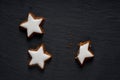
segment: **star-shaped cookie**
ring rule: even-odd
[[[80,42],[80,45],[78,53],[76,59],[78,59],[81,65],[83,65],[84,61],[86,58],[90,58],[94,57],[93,53],[89,50],[90,45],[89,47],[90,43],[90,41],[85,41],[87,42]]]
[[[39,18],[33,17],[35,16],[31,13],[29,13],[28,16],[28,20],[20,24],[20,27],[27,29],[27,36],[29,37],[34,33],[38,33],[42,34],[43,32],[42,28],[40,27],[42,26],[38,26],[42,23],[43,19],[44,18]]]
[[[30,66],[34,65],[38,65],[41,69],[44,69],[45,61],[51,58],[51,56],[48,52],[44,50],[44,45],[43,44],[36,50],[28,50],[29,53],[32,58],[29,64]]]

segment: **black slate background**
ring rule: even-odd
[[[0,0],[0,80],[120,80],[120,0]],[[46,18],[43,27],[46,33],[42,37],[42,39],[40,35],[34,36],[30,39],[27,39],[26,35],[26,31],[19,29],[19,25],[22,21],[26,20],[29,12],[33,13],[37,16],[42,16]],[[44,43],[48,52],[52,54],[53,58],[46,63],[45,70],[41,71],[38,67],[34,67],[30,68],[28,65],[30,58],[27,52],[27,50],[31,48],[35,48],[42,43]],[[96,56],[93,60],[89,61],[82,67],[74,60],[75,54],[77,51],[77,44],[81,41],[92,40],[92,50]]]

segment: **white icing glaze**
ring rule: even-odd
[[[36,65],[37,64],[42,70],[44,67],[45,61],[51,58],[51,55],[44,53],[44,51],[43,46],[40,46],[40,47],[37,51],[29,50],[28,51],[32,58],[29,64],[30,65]]]
[[[40,30],[40,26],[39,26],[43,19],[42,18],[36,19],[33,18],[35,17],[31,16],[33,15],[29,13],[27,22],[21,23],[20,26],[26,29],[27,29],[27,36],[30,37],[32,33],[36,32],[37,33],[43,33],[41,29]]]
[[[95,56],[88,50],[89,46],[90,43],[88,42],[84,44],[80,46],[78,55],[77,56],[77,57],[81,64],[83,64],[85,59],[86,58]]]

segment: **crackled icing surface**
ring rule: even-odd
[[[36,32],[34,33],[43,33],[42,30],[41,30],[39,25],[40,25],[43,20],[43,18],[35,19],[34,18],[31,13],[29,13],[28,18],[28,20],[27,21],[20,24],[20,26],[26,29],[27,29],[27,35],[29,38],[32,34],[32,33]]]
[[[44,67],[45,61],[51,58],[51,55],[44,53],[44,51],[43,46],[40,46],[40,47],[37,51],[29,50],[28,51],[30,55],[32,58],[29,64],[30,65],[36,65],[37,64],[42,70]]]
[[[80,62],[82,65],[84,62],[85,58],[95,57],[94,56],[89,50],[88,51],[89,45],[91,43],[88,42],[82,45],[80,45],[79,52],[77,56],[77,58]]]

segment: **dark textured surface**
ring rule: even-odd
[[[77,0],[0,0],[0,80],[120,80],[120,1],[114,0]],[[43,26],[45,33],[42,38],[39,36],[35,36],[29,40],[26,37],[26,31],[22,31],[19,29],[19,25],[23,20],[27,19],[27,13],[32,12],[37,16],[42,16],[46,18],[45,22]],[[38,67],[28,68],[28,62],[30,59],[27,52],[28,48],[35,48],[43,42],[45,44],[47,51],[53,55],[52,59],[46,63],[45,70],[41,71]],[[84,67],[80,67],[80,65],[74,60],[74,56],[77,51],[77,44],[81,41],[85,41],[88,40],[92,40],[92,50],[95,54],[95,58],[91,61],[85,63]]]

